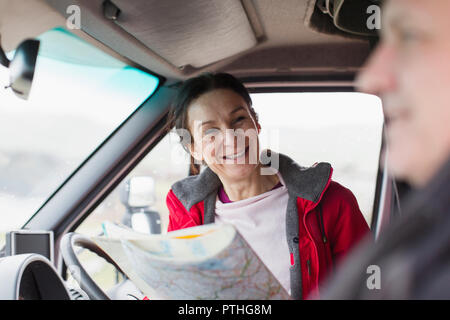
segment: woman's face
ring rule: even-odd
[[[240,95],[229,89],[216,89],[200,96],[189,104],[187,116],[188,127],[193,137],[193,142],[190,146],[191,156],[200,161],[205,161],[209,168],[220,177],[234,180],[238,180],[249,176],[258,165],[259,145],[258,137],[260,126],[250,114],[249,107],[245,101]]]

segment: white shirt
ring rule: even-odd
[[[282,186],[259,195],[246,199],[229,203],[222,203],[217,196],[216,200],[215,221],[219,223],[228,223],[233,225],[240,233],[259,257],[285,289],[290,294],[290,255],[287,243],[286,234],[286,214],[288,198],[288,193],[285,184],[280,175],[279,176]]]

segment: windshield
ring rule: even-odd
[[[100,143],[153,93],[158,85],[158,78],[126,64],[106,54],[63,28],[55,28],[37,37],[41,42],[32,89],[28,101],[22,100],[14,95],[11,90],[3,88],[8,85],[9,76],[6,68],[0,67],[0,234],[6,231],[21,228],[45,201],[86,158],[91,154]],[[8,52],[8,58],[12,57],[14,52]]]

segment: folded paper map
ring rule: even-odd
[[[150,299],[230,299],[234,300],[255,299],[290,299],[289,295],[234,227],[228,224],[211,224],[184,229],[161,235],[151,235],[140,233],[126,227],[110,223],[103,223],[105,236],[92,238],[118,265],[133,283]]]

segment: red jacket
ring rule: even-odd
[[[350,190],[331,180],[332,169],[329,164],[321,163],[309,168],[302,168],[286,156],[279,153],[279,170],[282,177],[290,194],[290,200],[295,202],[296,210],[293,214],[288,203],[287,216],[287,238],[293,241],[288,241],[291,253],[291,295],[295,298],[307,298],[313,295],[317,298],[319,286],[334,267],[370,230],[358,206],[356,199]],[[217,176],[207,167],[199,176],[189,177],[173,185],[167,196],[166,202],[170,213],[168,231],[172,231],[213,222],[217,190],[221,183]]]

